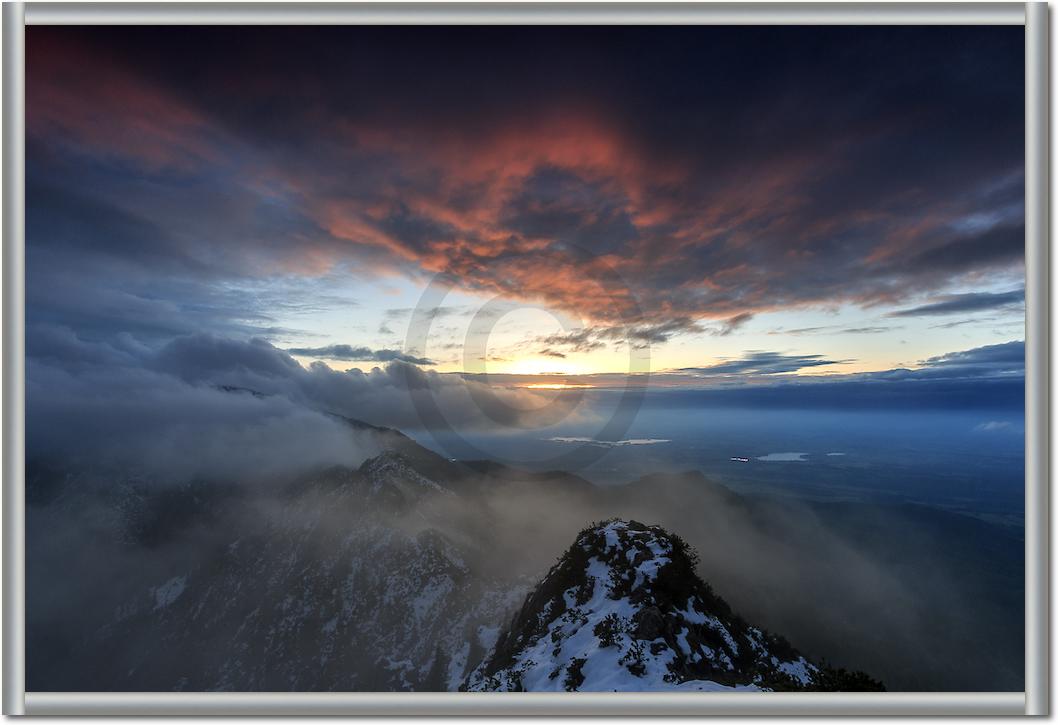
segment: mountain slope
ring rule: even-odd
[[[1008,607],[998,607],[993,571],[1009,571],[1006,549],[992,554],[985,523],[925,510],[912,528],[908,516],[861,504],[843,504],[842,513],[738,494],[697,473],[652,475],[625,486],[596,486],[573,474],[521,470],[488,461],[452,461],[424,448],[400,432],[347,418],[352,446],[378,453],[358,467],[316,468],[291,477],[253,476],[229,480],[156,481],[138,472],[42,461],[27,461],[27,537],[33,565],[27,573],[27,678],[32,690],[298,689],[427,690],[498,688],[498,674],[511,674],[506,690],[522,686],[525,642],[499,636],[532,587],[587,521],[618,517],[654,521],[694,542],[702,553],[701,569],[747,619],[789,636],[805,651],[869,670],[899,689],[974,689],[1021,680],[1016,660],[995,646],[1020,642],[1013,613],[1019,593],[1011,576]],[[658,620],[600,599],[601,626],[595,618],[579,637],[618,640],[603,649],[626,682],[602,684],[584,651],[536,652],[559,658],[536,686],[589,688],[728,687],[862,689],[873,683],[822,667],[809,685],[769,676],[767,664],[740,661],[742,637],[761,643],[706,595],[699,604],[658,609],[665,635],[633,645],[639,620]],[[736,652],[695,625],[714,615],[740,649]],[[780,674],[799,659],[786,656],[781,640],[761,634]],[[589,601],[597,596],[580,582],[575,590]],[[583,659],[581,684],[570,659]],[[573,625],[555,637],[571,641]],[[626,543],[642,556],[636,535]],[[1007,548],[1016,554],[1024,550],[1013,539]]]
[[[708,690],[793,690],[880,689],[880,684],[861,674],[838,671],[811,663],[784,641],[744,622],[695,573],[696,557],[679,537],[634,521],[615,520],[586,529],[529,596],[508,629],[502,634],[489,658],[470,674],[463,688],[472,691],[579,691]]]
[[[422,473],[431,469],[390,450],[364,462],[358,469],[335,467],[304,476],[269,495],[248,495],[229,507],[193,506],[186,502],[202,497],[196,486],[143,492],[141,504],[111,517],[117,545],[145,555],[122,563],[123,574],[135,578],[135,594],[122,588],[106,622],[85,635],[79,663],[61,657],[45,682],[52,688],[75,677],[79,686],[107,690],[374,691],[453,690],[493,644],[499,626],[524,596],[528,587],[510,579],[498,580],[477,565],[484,544],[471,533],[449,525],[458,494]],[[165,539],[141,534],[165,531]]]

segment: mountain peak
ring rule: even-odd
[[[366,478],[371,496],[392,498],[395,502],[410,503],[430,494],[451,494],[449,490],[442,485],[419,472],[411,461],[402,453],[394,451],[383,451],[382,453],[364,462],[359,469]]]
[[[784,641],[746,623],[696,575],[697,556],[679,536],[635,521],[614,519],[586,528],[530,595],[486,661],[467,677],[466,690],[579,690],[583,691],[841,689],[843,673],[813,664]]]

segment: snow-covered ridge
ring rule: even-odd
[[[695,556],[678,536],[632,521],[613,520],[585,530],[529,597],[486,661],[469,675],[464,688],[473,691],[637,691],[660,690],[742,691],[815,689],[822,684],[821,670],[783,641],[743,622],[694,572]]]

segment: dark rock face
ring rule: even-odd
[[[663,636],[665,632],[665,621],[659,609],[654,606],[649,606],[641,609],[633,618],[633,622],[635,626],[633,633],[635,639],[651,641]]]

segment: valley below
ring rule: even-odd
[[[124,471],[73,469],[32,461],[27,474],[28,580],[28,685],[29,690],[440,691],[495,689],[803,689],[1016,690],[1022,688],[1021,541],[1016,530],[922,505],[801,501],[736,493],[695,471],[646,475],[623,485],[600,486],[571,473],[528,471],[486,461],[449,461],[397,431],[346,419],[350,432],[377,452],[358,467],[331,467],[292,476],[162,483]],[[604,546],[598,558],[582,562],[552,603],[527,618],[563,560],[606,525],[635,530],[627,550]],[[618,561],[654,562],[653,579],[639,571],[614,595],[612,575],[597,568]],[[667,583],[671,541],[687,542],[675,591]],[[536,633],[515,647],[512,638],[519,629]],[[653,549],[635,543],[647,535]]]

